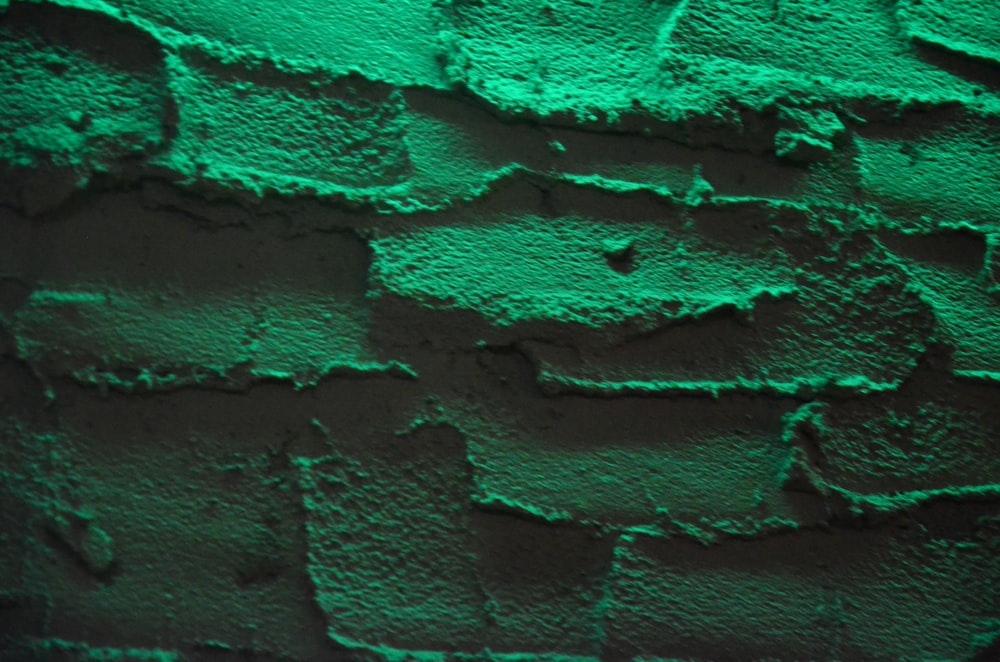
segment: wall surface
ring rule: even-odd
[[[564,661],[769,660],[1000,660],[1000,8],[979,0],[0,0],[0,660]]]

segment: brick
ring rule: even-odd
[[[154,647],[157,640],[169,639],[176,648],[213,640],[263,653],[274,652],[306,659],[327,653],[324,621],[316,614],[305,566],[306,540],[299,516],[301,497],[294,488],[297,477],[286,452],[319,452],[308,427],[309,416],[286,386],[239,396],[221,393],[177,393],[134,400],[123,396],[102,397],[88,390],[60,388],[60,427],[56,433],[29,429],[22,442],[34,455],[20,470],[30,485],[18,492],[33,503],[32,516],[12,529],[47,550],[30,558],[33,590],[43,592],[57,609],[47,619],[43,635],[95,647]],[[74,552],[40,527],[52,515],[74,516],[83,513],[109,536],[115,560],[111,571],[98,575],[86,570]]]
[[[487,625],[483,637],[492,651],[556,651],[564,655],[599,656],[603,640],[603,610],[614,541],[612,536],[573,526],[558,526],[501,513],[477,513],[473,518],[478,576],[487,599],[485,607]]]
[[[845,0],[834,5],[821,5],[805,0],[781,0],[775,4],[750,0],[691,0],[664,42],[664,58],[690,59],[696,66],[700,59],[714,59],[732,87],[743,84],[749,97],[754,97],[754,74],[773,78],[771,90],[782,89],[787,83],[778,72],[797,77],[797,87],[808,90],[817,77],[849,98],[863,89],[903,97],[915,93],[936,97],[960,94],[971,87],[969,83],[923,62],[907,50],[905,40],[896,27],[896,18],[891,8],[875,0]]]
[[[327,457],[297,461],[309,542],[309,573],[316,590],[316,601],[328,621],[332,639],[347,646],[384,646],[404,650],[475,650],[486,617],[476,575],[468,494],[471,487],[471,472],[462,438],[452,430],[428,428],[415,433],[366,444],[344,444]]]
[[[443,46],[449,78],[510,113],[528,111],[543,116],[558,112],[574,115],[583,121],[597,121],[599,117],[613,120],[617,114],[630,108],[632,97],[642,93],[641,82],[654,72],[655,45],[660,27],[679,3],[669,2],[636,5],[628,2],[580,3],[558,0],[539,7],[533,3],[516,0],[485,4],[463,0],[449,0],[445,5],[444,18],[447,28]]]
[[[808,532],[704,549],[691,542],[665,539],[638,534],[625,536],[617,550],[611,602],[608,613],[609,639],[604,654],[623,658],[638,654],[674,657],[728,657],[743,659],[774,657],[896,659],[903,657],[963,658],[975,640],[990,629],[989,606],[996,598],[996,564],[988,547],[974,540],[922,534],[912,527],[877,531]]]
[[[752,230],[761,246],[760,252],[735,250],[723,241],[704,237],[683,228],[676,211],[659,223],[629,224],[581,218],[544,219],[535,216],[501,217],[474,224],[462,224],[407,230],[374,241],[373,285],[379,290],[439,309],[470,309],[500,328],[538,321],[557,321],[563,325],[598,329],[624,325],[643,328],[695,315],[720,306],[744,306],[761,291],[787,289],[792,283],[792,268],[786,252],[765,246],[766,229]],[[635,268],[629,274],[619,273],[606,244],[625,241],[631,248]],[[560,260],[558,270],[551,269],[554,256]]]
[[[211,383],[238,389],[260,379],[288,379],[300,384],[313,383],[331,373],[382,373],[387,371],[412,377],[403,367],[379,360],[367,340],[368,308],[365,300],[368,259],[366,243],[349,231],[326,233],[316,238],[284,238],[297,246],[291,254],[263,249],[268,238],[284,236],[266,221],[254,228],[228,227],[189,234],[191,218],[172,211],[146,209],[141,196],[113,195],[52,227],[12,222],[17,243],[8,247],[9,264],[34,280],[34,289],[12,315],[10,330],[20,356],[48,376],[72,375],[81,381],[139,390]]]
[[[659,401],[655,399],[625,398],[605,401],[566,397],[553,404],[521,398],[502,407],[511,419],[467,421],[476,479],[476,500],[486,505],[504,505],[554,521],[574,521],[617,526],[655,523],[664,518],[711,530],[726,521],[761,520],[771,515],[792,520],[809,517],[794,498],[781,492],[778,475],[789,450],[781,439],[781,413],[787,409],[762,400],[734,396],[717,401],[693,398]]]
[[[0,162],[7,170],[0,182],[0,200],[34,214],[49,210],[86,185],[92,177],[110,172],[125,175],[126,165],[143,159],[167,140],[165,125],[171,101],[166,91],[167,76],[160,45],[150,35],[97,13],[49,4],[18,3],[5,14],[0,31],[0,97],[4,101],[5,125],[0,140]]]
[[[997,296],[992,293],[984,271],[988,264],[987,238],[978,233],[964,230],[903,235],[896,233],[886,234],[882,239],[911,281],[911,286],[933,311],[936,331],[942,342],[954,348],[953,364],[954,370],[997,372],[1000,368],[1000,311],[997,307]]]
[[[930,127],[911,126],[861,133],[856,140],[861,185],[866,193],[874,198],[885,211],[912,226],[921,227],[919,221],[925,216],[933,225],[954,227],[966,224],[985,230],[995,229],[996,192],[1000,182],[998,156],[992,146],[997,140],[996,130],[974,117],[964,118],[960,115],[946,116]]]
[[[229,62],[188,47],[171,64],[171,87],[179,108],[176,135],[167,154],[160,160],[168,167],[193,176],[237,183],[237,188],[291,190],[305,188],[325,194],[339,189],[370,188],[398,184],[409,176],[410,167],[400,116],[404,108],[401,95],[358,76],[331,80],[321,74],[292,74],[251,58]]]
[[[166,0],[123,0],[119,5],[132,17],[137,17],[164,28],[165,37],[196,36],[199,41],[218,44],[226,48],[261,53],[272,59],[295,63],[297,67],[321,67],[340,75],[359,71],[370,78],[379,78],[400,86],[415,85],[444,86],[435,56],[436,16],[432,0],[413,1],[394,5],[391,12],[364,1],[342,2],[335,6],[318,5],[310,0],[253,0],[230,6],[223,11],[211,0],[196,0],[180,4]]]
[[[953,380],[948,374],[921,368],[898,390],[861,399],[818,401],[805,405],[789,431],[796,443],[801,444],[811,457],[811,465],[832,485],[862,495],[874,496],[960,488],[988,487],[1000,481],[1000,462],[994,457],[993,440],[999,432],[995,414],[998,404],[995,388]]]

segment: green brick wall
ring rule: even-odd
[[[0,0],[0,660],[664,662],[668,660],[1000,660],[1000,8],[969,0]]]

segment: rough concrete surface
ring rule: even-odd
[[[971,0],[0,0],[0,660],[515,662],[719,660],[1000,660],[1000,8]]]

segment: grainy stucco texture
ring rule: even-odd
[[[0,5],[0,659],[7,661],[664,662],[668,660],[1000,660],[1000,10],[993,1],[945,0],[1,0]]]

